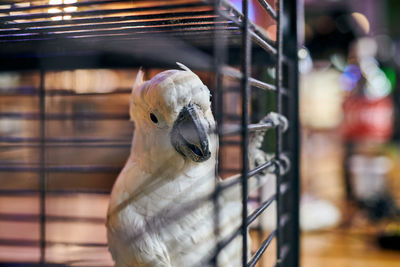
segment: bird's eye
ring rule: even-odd
[[[152,113],[150,113],[150,119],[153,121],[151,122],[158,123],[158,120],[156,116]]]

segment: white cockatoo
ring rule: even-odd
[[[107,219],[107,232],[109,249],[117,266],[148,266],[167,267],[210,266],[208,258],[213,256],[218,241],[225,240],[240,228],[242,212],[240,185],[230,187],[219,194],[213,194],[217,184],[222,185],[227,182],[215,177],[218,145],[218,137],[215,131],[215,123],[210,106],[210,92],[197,75],[183,65],[179,64],[182,70],[168,70],[160,73],[148,81],[143,81],[143,72],[139,71],[133,87],[130,103],[130,115],[135,125],[135,130],[130,155],[113,188],[109,205]],[[219,254],[217,260],[219,266],[242,266],[242,244],[241,237],[239,233]],[[260,138],[256,138],[256,146],[260,145]],[[212,204],[218,202],[217,208]]]

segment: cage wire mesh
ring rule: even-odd
[[[241,227],[228,238],[216,243],[211,257],[205,258],[199,265],[218,264],[218,254],[237,236],[242,235],[243,266],[268,266],[259,262],[271,242],[275,244],[273,262],[276,266],[299,266],[298,204],[299,200],[297,56],[296,0],[224,1],[175,0],[165,1],[87,0],[55,0],[43,1],[1,0],[0,5],[0,57],[1,61],[0,88],[0,262],[11,264],[55,264],[73,266],[108,266],[112,264],[107,248],[104,224],[109,191],[129,152],[133,127],[128,120],[128,97],[135,72],[141,65],[149,79],[161,69],[176,68],[175,62],[181,62],[195,70],[212,91],[213,111],[217,122],[220,139],[219,162],[216,175],[223,177],[241,174],[225,186],[218,187],[208,200],[214,201],[215,223],[217,230],[219,206],[216,200],[219,193],[236,184],[241,183],[243,208]],[[274,155],[271,159],[250,169],[247,155],[250,135],[259,130],[267,130],[264,149]],[[266,198],[261,190],[249,195],[248,180],[267,169],[275,171],[274,191]],[[271,121],[257,122],[270,111],[283,115],[289,120],[289,130],[285,132]],[[262,213],[275,204],[274,229],[264,229]],[[259,246],[252,248],[252,257],[247,256],[249,227]],[[272,26],[267,30],[254,22],[255,10]],[[187,208],[194,208],[202,202],[190,203]]]

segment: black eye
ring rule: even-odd
[[[150,113],[150,118],[154,123],[158,123],[158,120],[156,116],[152,113]]]

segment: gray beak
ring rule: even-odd
[[[189,158],[195,162],[201,162],[205,161],[209,159],[211,155],[209,148],[209,143],[205,129],[201,122],[199,118],[199,112],[196,110],[200,109],[195,105],[190,104],[182,108],[173,126],[171,134],[171,142],[174,147],[176,151],[184,156]]]

